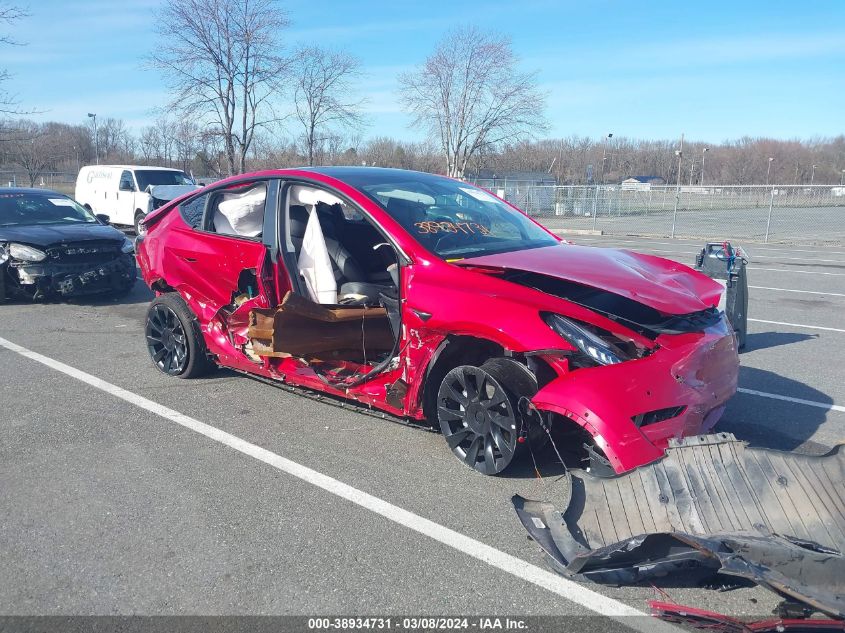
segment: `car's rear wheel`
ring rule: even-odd
[[[164,373],[182,378],[193,378],[207,373],[213,366],[207,355],[205,343],[195,319],[181,297],[175,293],[166,293],[155,298],[150,305],[147,315],[145,331],[148,350],[156,367]]]
[[[520,450],[519,436],[520,424],[515,404],[502,383],[483,367],[461,365],[448,372],[439,387],[437,399],[437,415],[441,430],[453,454],[470,467],[486,475],[494,475],[502,472],[513,462]]]

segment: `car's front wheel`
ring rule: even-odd
[[[134,230],[136,236],[140,236],[144,234],[145,230],[141,223],[145,216],[140,210],[137,210],[134,217]]]
[[[182,298],[177,293],[167,293],[156,297],[151,303],[146,317],[145,333],[148,350],[156,367],[164,373],[182,378],[194,378],[207,373],[213,366],[207,355],[205,343],[196,320]]]
[[[517,414],[516,405],[501,382],[484,366],[461,365],[448,372],[439,387],[437,398],[437,417],[443,434],[453,454],[470,467],[486,475],[494,475],[502,472],[516,459],[522,445],[519,441],[521,423]]]

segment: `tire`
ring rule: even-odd
[[[165,374],[182,378],[194,378],[206,374],[215,366],[208,356],[206,346],[197,321],[181,297],[176,293],[168,293],[157,296],[151,303],[147,313],[145,328],[147,347],[154,365]]]
[[[447,373],[440,384],[437,395],[437,417],[443,434],[454,455],[466,465],[485,475],[496,475],[504,471],[521,456],[524,445],[518,441],[521,425],[514,396],[485,366],[460,365]]]
[[[140,211],[141,210],[136,210],[134,218],[134,229],[136,236],[140,236],[145,232],[142,228],[140,224],[141,220],[145,219],[145,214]]]

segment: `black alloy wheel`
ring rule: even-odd
[[[189,351],[186,332],[184,327],[174,310],[169,306],[163,303],[151,305],[147,318],[145,331],[148,349],[153,361],[160,370],[169,375],[179,375],[184,372],[188,362]]]
[[[520,424],[515,408],[502,384],[483,368],[462,364],[446,374],[438,391],[437,414],[442,432],[453,453],[468,466],[486,475],[499,474],[510,465],[517,453]]]

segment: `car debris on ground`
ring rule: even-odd
[[[559,497],[554,503],[528,500],[516,495],[512,500],[519,519],[559,573],[576,579],[611,585],[629,585],[666,578],[696,586],[717,576],[739,578],[775,592],[784,600],[783,608],[806,616],[817,612],[833,619],[845,619],[845,453],[839,445],[823,456],[753,448],[726,432],[672,441],[663,458],[618,476],[602,477],[580,470],[567,471],[558,488]]]

